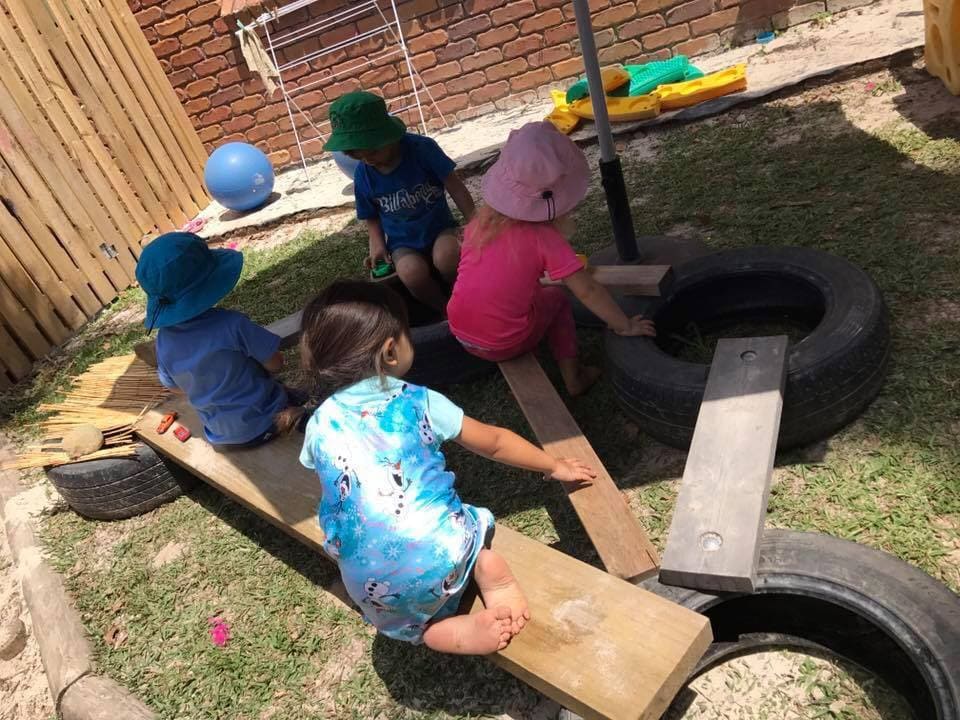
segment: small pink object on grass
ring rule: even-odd
[[[230,639],[230,630],[228,624],[222,618],[214,616],[207,620],[210,626],[209,631],[212,643],[218,647],[224,647]]]

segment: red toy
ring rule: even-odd
[[[163,435],[172,425],[179,415],[175,411],[167,414],[163,417],[156,430],[157,434]]]
[[[189,429],[183,426],[179,426],[173,430],[174,436],[181,442],[185,442],[191,437],[191,433]]]

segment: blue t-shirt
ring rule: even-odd
[[[260,436],[272,427],[274,415],[288,405],[285,389],[262,366],[279,348],[280,338],[238,312],[214,308],[186,322],[159,329],[156,344],[159,379],[165,386],[182,390],[202,420],[206,438],[213,444],[242,444]]]
[[[401,160],[399,166],[387,174],[382,174],[371,166],[361,162],[354,173],[354,188],[358,220],[379,219],[385,234],[388,251],[399,248],[430,249],[440,233],[456,224],[447,203],[444,182],[455,168],[455,164],[431,138],[408,133],[400,141]]]

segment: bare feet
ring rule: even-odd
[[[429,626],[423,634],[424,643],[430,648],[438,652],[468,655],[485,655],[504,649],[513,637],[511,611],[507,605],[489,608],[467,615],[459,615],[444,619]]]
[[[575,373],[562,373],[566,388],[569,394],[574,397],[581,395],[591,388],[602,375],[602,369],[591,366],[578,365]]]
[[[487,608],[505,606],[510,608],[513,635],[517,635],[531,618],[526,598],[504,559],[496,553],[484,548],[479,555],[473,572],[484,604]]]

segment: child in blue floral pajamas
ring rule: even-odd
[[[300,462],[317,472],[323,486],[318,518],[326,537],[325,549],[338,563],[347,591],[376,629],[391,638],[425,645],[440,652],[483,655],[503,649],[530,619],[526,600],[504,559],[488,548],[495,521],[489,510],[463,503],[454,488],[454,474],[446,469],[441,444],[451,439],[471,451],[506,464],[539,472],[555,480],[589,482],[596,473],[575,459],[556,459],[509,431],[473,420],[442,394],[401,381],[414,360],[403,300],[380,283],[337,282],[310,303],[304,311],[302,349],[304,367],[330,395],[309,420]],[[463,594],[471,579],[476,581],[485,609],[474,614],[457,614]]]

